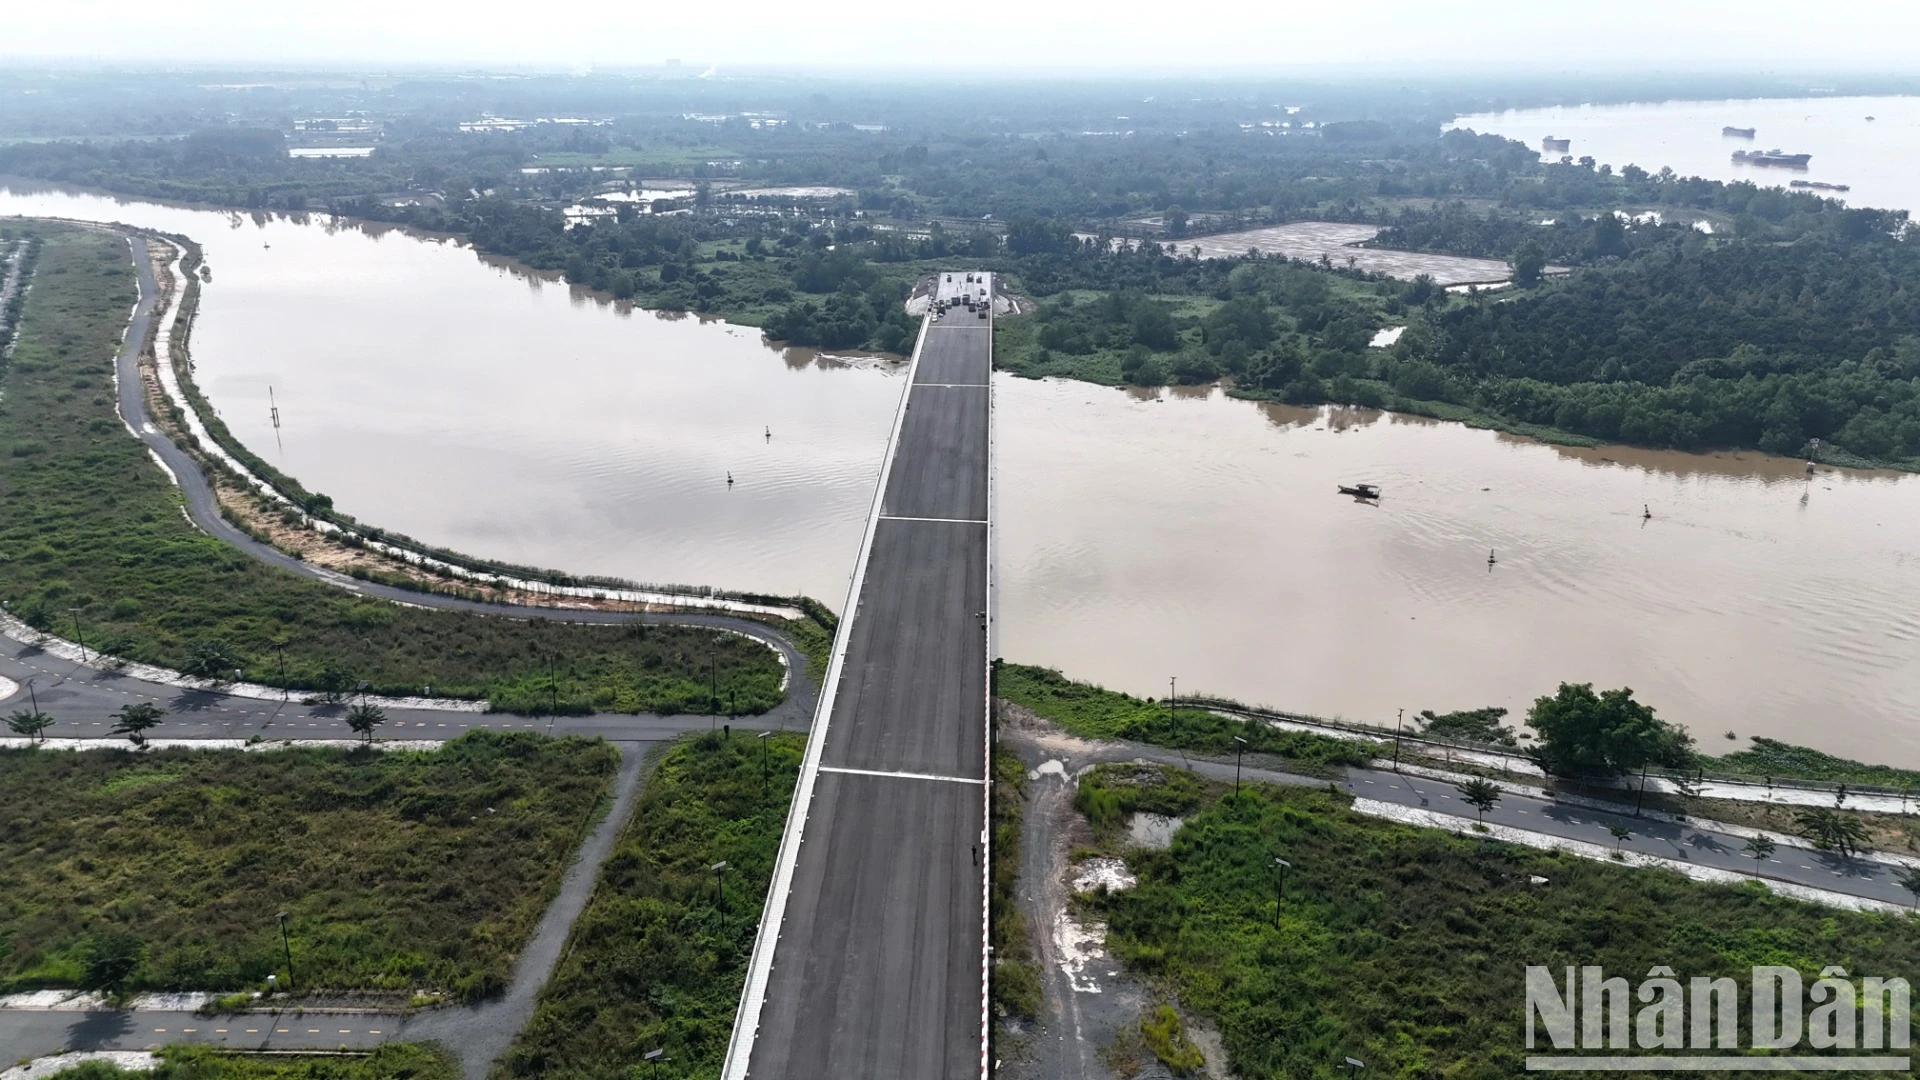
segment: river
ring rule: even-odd
[[[1920,210],[1920,174],[1913,165],[1920,157],[1920,97],[1824,97],[1820,98],[1674,102],[1555,107],[1463,116],[1449,125],[1518,139],[1538,151],[1545,136],[1572,139],[1568,153],[1577,158],[1588,155],[1618,170],[1631,162],[1653,173],[1667,165],[1680,174],[1727,181],[1748,180],[1764,185],[1785,186],[1795,179],[1850,185],[1847,193],[1827,193],[1852,205]],[[1805,170],[1751,166],[1731,161],[1732,151],[1774,149],[1813,155]],[[1752,140],[1720,134],[1726,126],[1756,129]]]
[[[1206,389],[1141,393],[996,375],[999,653],[1149,696],[1178,685],[1311,713],[1391,723],[1397,710],[1524,706],[1563,679],[1624,686],[1693,730],[1708,751],[1734,749],[1721,733],[1774,736],[1872,760],[1920,766],[1920,558],[1908,558],[1920,529],[1920,478],[1824,471],[1808,481],[1800,462],[1753,454],[1709,456],[1612,448],[1579,452],[1401,415],[1247,404]],[[387,230],[115,201],[101,196],[0,191],[0,211],[126,221],[196,236],[213,271],[193,340],[200,382],[241,439],[360,518],[477,555],[638,579],[808,593],[840,607],[902,380],[895,364],[829,362],[765,347],[754,330],[634,311],[481,258],[458,244]],[[1377,507],[1336,495],[1336,482],[1383,484]],[[276,434],[267,405],[270,384],[283,421]]]

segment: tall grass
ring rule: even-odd
[[[716,1076],[726,1047],[805,743],[801,735],[779,734],[760,739],[711,735],[681,741],[665,753],[644,790],[587,907],[574,926],[565,957],[541,993],[534,1017],[495,1069],[496,1077],[582,1080],[633,1075],[646,1050],[665,1049],[658,1079]],[[712,865],[726,861],[724,907]]]
[[[192,527],[183,517],[179,494],[118,419],[113,400],[113,361],[134,294],[129,253],[118,238],[49,226],[11,363],[0,371],[0,598],[31,625],[85,638],[93,650],[178,669],[199,646],[216,645],[248,679],[307,690],[366,681],[373,692],[484,698],[503,710],[581,710],[760,713],[781,701],[779,659],[762,644],[729,634],[681,626],[592,626],[542,620],[522,621],[380,603],[257,562]]]
[[[299,747],[256,753],[175,749],[152,752],[0,750],[0,987],[0,991],[80,985],[88,942],[104,935],[129,934],[143,949],[129,989],[236,990],[288,975],[275,914],[285,910],[297,989],[438,990],[466,999],[500,990],[616,769],[617,754],[603,742],[475,731],[430,753]]]
[[[1920,932],[1908,918],[1839,911],[1776,897],[1757,885],[1721,886],[1698,883],[1664,871],[1635,869],[1382,822],[1350,813],[1346,797],[1329,791],[1251,785],[1237,801],[1223,785],[1210,784],[1168,850],[1128,852],[1137,887],[1082,898],[1107,916],[1110,950],[1129,966],[1218,1024],[1234,1069],[1242,1076],[1328,1077],[1344,1055],[1364,1060],[1370,1077],[1509,1077],[1523,1074],[1524,967],[1598,964],[1635,982],[1654,965],[1669,965],[1681,978],[1731,976],[1744,985],[1754,964],[1792,965],[1810,980],[1831,963],[1858,975],[1908,976],[1920,963]],[[1131,811],[1133,792],[1169,791],[1180,785],[1138,783],[1141,766],[1125,766],[1127,782],[1099,783]],[[1292,862],[1276,918],[1276,856]]]
[[[1001,663],[995,664],[995,694],[1052,722],[1072,733],[1086,738],[1143,742],[1172,748],[1231,754],[1235,737],[1246,740],[1245,752],[1271,754],[1305,766],[1329,767],[1367,764],[1379,751],[1379,745],[1368,741],[1345,740],[1229,717],[1206,709],[1169,706],[1067,678],[1057,671],[1029,665]]]

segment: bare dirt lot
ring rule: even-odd
[[[1244,257],[1248,251],[1318,262],[1324,254],[1334,267],[1359,269],[1409,280],[1423,273],[1442,285],[1507,281],[1512,272],[1505,261],[1353,246],[1374,238],[1381,229],[1371,225],[1308,221],[1171,241],[1183,255],[1198,247],[1202,258]]]

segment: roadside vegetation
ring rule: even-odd
[[[1523,1072],[1524,1050],[1517,1021],[1525,966],[1603,965],[1611,976],[1667,965],[1683,977],[1728,976],[1745,981],[1752,964],[1789,964],[1810,980],[1831,963],[1858,974],[1902,974],[1920,964],[1920,934],[1906,918],[1837,911],[1775,897],[1757,885],[1719,886],[1696,883],[1667,872],[1635,869],[1392,824],[1352,814],[1342,793],[1248,784],[1236,800],[1230,787],[1157,766],[1099,766],[1082,785],[1116,816],[1141,810],[1187,814],[1168,851],[1128,849],[1118,828],[1095,829],[1107,851],[1125,856],[1138,886],[1077,897],[1109,922],[1109,950],[1183,1010],[1216,1023],[1237,1076],[1329,1076],[1346,1055],[1365,1061],[1369,1076],[1510,1076]],[[1280,879],[1274,857],[1292,864]],[[1164,1033],[1166,1017],[1149,1018]]]
[[[1034,1020],[1042,1005],[1041,971],[1036,957],[1033,933],[1018,905],[1022,844],[1022,819],[1025,812],[1027,769],[1016,755],[996,749],[993,756],[991,891],[989,895],[989,914],[994,962],[991,974],[992,1000],[998,1015]],[[996,1024],[994,1038],[1000,1031]]]
[[[1380,744],[1362,740],[1345,740],[1232,718],[1207,709],[1166,705],[1069,679],[1055,670],[996,661],[994,694],[1084,738],[1141,742],[1172,748],[1215,753],[1233,753],[1236,738],[1245,739],[1244,752],[1278,756],[1297,766],[1325,768],[1365,764],[1381,751]]]
[[[1827,754],[1817,750],[1763,737],[1753,737],[1750,748],[1721,756],[1705,758],[1707,775],[1757,780],[1802,779],[1838,784],[1867,785],[1901,791],[1920,791],[1920,771],[1864,763]]]
[[[133,272],[122,240],[72,229],[48,227],[11,362],[0,370],[0,598],[28,625],[82,640],[89,650],[216,679],[232,679],[237,668],[249,680],[334,696],[366,684],[368,692],[482,698],[498,709],[528,712],[622,711],[759,713],[782,700],[780,660],[764,645],[737,635],[681,626],[593,626],[536,620],[526,622],[380,603],[261,564],[195,529],[184,519],[178,492],[120,421],[113,400],[113,361],[134,295]]]
[[[662,1048],[666,1055],[655,1067],[659,1079],[717,1076],[729,1036],[805,743],[800,734],[775,734],[760,738],[715,734],[680,741],[662,754],[605,866],[588,907],[574,924],[564,957],[541,992],[534,1016],[495,1068],[495,1077],[571,1080],[636,1074],[646,1052]]]
[[[213,1048],[181,1044],[160,1049],[158,1066],[151,1070],[124,1070],[104,1061],[87,1062],[54,1073],[47,1080],[460,1080],[459,1062],[439,1045],[394,1043],[380,1046],[365,1054],[325,1055],[278,1054],[268,1055],[227,1054]]]
[[[0,790],[7,794],[0,824],[0,992],[40,988],[232,991],[259,988],[269,974],[289,985],[285,949],[292,949],[293,986],[301,993],[341,990],[442,993],[465,1001],[504,989],[511,967],[608,789],[618,754],[601,741],[475,731],[430,752],[288,746],[260,752],[193,750],[56,752],[39,749],[0,750]],[[276,915],[286,912],[284,946]]]

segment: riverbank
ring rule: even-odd
[[[9,453],[0,462],[0,549],[10,554],[9,611],[38,630],[64,630],[88,650],[215,679],[250,673],[253,681],[335,694],[360,688],[401,697],[420,695],[430,685],[442,696],[483,698],[502,708],[758,712],[780,700],[784,666],[771,650],[739,636],[678,625],[584,626],[555,621],[521,623],[373,602],[339,587],[309,581],[231,550],[187,521],[174,486],[120,419],[114,396],[129,417],[145,413],[139,376],[116,379],[112,356],[131,368],[158,298],[138,296],[122,239],[65,225],[43,229],[46,242],[5,379],[0,431]],[[119,345],[128,306],[134,307],[134,326]]]

